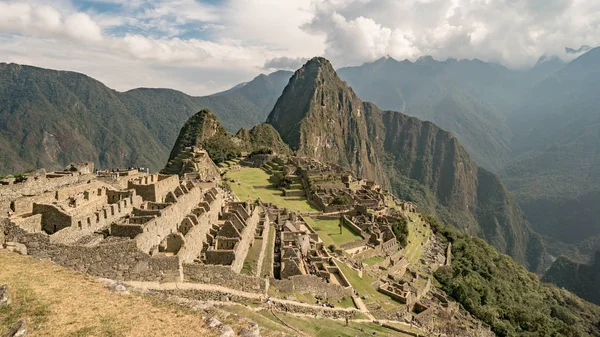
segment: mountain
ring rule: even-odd
[[[351,89],[339,79],[329,61],[323,58],[314,58],[295,73],[277,101],[267,120],[281,135],[283,140],[300,155],[313,157],[321,161],[335,163],[350,167],[359,175],[382,182],[386,181],[386,175],[372,145],[367,136],[368,132],[365,107]]]
[[[267,120],[281,135],[283,140],[300,155],[310,156],[321,161],[337,163],[350,168],[359,176],[376,180],[402,198],[416,201],[420,207],[437,214],[445,220],[468,233],[481,236],[504,252],[508,253],[521,263],[528,263],[532,270],[538,270],[543,264],[543,246],[537,236],[531,232],[518,206],[496,176],[488,171],[476,165],[455,137],[431,123],[393,111],[382,111],[375,104],[362,102],[348,85],[339,78],[328,61],[322,58],[313,58],[295,73],[275,105]]]
[[[414,62],[406,60],[400,62],[388,57],[357,67],[348,67],[337,70],[341,79],[347,81],[360,97],[373,102],[383,109],[396,110],[421,119],[431,121],[454,134],[476,162],[480,165],[492,171],[499,170],[510,157],[510,142],[511,134],[506,122],[506,115],[519,100],[522,92],[532,87],[541,79],[556,71],[560,65],[560,61],[553,59],[541,62],[532,69],[527,71],[510,70],[500,65],[476,60],[455,60],[437,61],[427,55]]]
[[[558,286],[564,288],[593,303],[600,304],[600,250],[595,253],[595,260],[593,264],[587,265],[576,262],[564,256],[560,256],[544,274],[542,281],[556,284]]]
[[[289,147],[284,143],[275,129],[266,123],[254,127],[249,131],[243,128],[238,131],[236,136],[232,136],[221,124],[217,116],[207,109],[198,112],[188,119],[183,126],[172,149],[165,168],[160,172],[170,174],[181,174],[190,172],[197,166],[213,167],[213,162],[217,164],[240,157],[242,151],[250,152],[258,150],[270,150],[282,154],[291,154]],[[193,155],[193,148],[200,148],[206,150],[210,158],[202,158]],[[215,176],[216,168],[204,175]]]
[[[193,97],[171,89],[136,89],[125,92],[118,92],[87,76],[72,72],[58,71],[14,64],[0,63],[0,147],[4,150],[0,154],[0,174],[15,173],[40,167],[61,168],[70,162],[89,160],[98,163],[101,168],[136,166],[148,167],[154,170],[162,167],[177,136],[177,131],[188,118],[203,108],[212,109],[219,117],[228,131],[233,132],[242,127],[248,128],[263,122],[292,73],[281,71],[268,75],[261,75],[246,84],[235,87],[226,92],[204,97]]]
[[[254,127],[249,131],[243,128],[236,133],[235,138],[240,141],[240,146],[247,152],[258,151],[267,149],[279,154],[289,155],[293,154],[288,145],[283,141],[279,133],[269,124],[263,123]]]
[[[536,87],[529,93],[519,112],[508,120],[515,136],[512,143],[515,159],[499,172],[502,179],[515,194],[534,229],[556,241],[579,246],[583,255],[592,256],[600,246],[600,212],[597,206],[600,201],[600,97],[596,91],[600,86],[600,48],[596,48],[582,55]],[[549,248],[556,256],[564,252],[561,246],[550,245]],[[595,243],[583,245],[583,242]]]

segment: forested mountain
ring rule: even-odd
[[[373,102],[383,109],[396,110],[423,120],[431,121],[454,134],[477,163],[485,168],[495,171],[501,168],[510,158],[510,146],[511,133],[506,122],[506,115],[520,100],[522,93],[528,90],[542,79],[553,73],[564,64],[556,58],[541,59],[535,67],[527,71],[510,70],[500,65],[476,60],[455,60],[437,61],[430,57],[422,57],[414,62],[406,60],[400,62],[388,57],[358,67],[346,67],[338,70],[339,76],[351,86],[361,98]]]
[[[162,167],[176,138],[180,126],[192,115],[203,108],[212,109],[219,117],[228,131],[234,132],[243,127],[249,128],[264,121],[291,73],[282,71],[267,75],[260,75],[252,81],[222,93],[203,97],[193,97],[171,89],[136,89],[121,93],[111,89],[99,82],[84,75],[72,72],[49,70],[35,67],[1,63],[0,68],[0,148],[0,174],[14,173],[40,167],[59,168],[72,161],[91,160],[103,167],[144,166],[155,170]]]
[[[578,244],[584,241],[592,242],[594,237],[600,237],[600,210],[597,206],[600,201],[600,96],[597,91],[600,86],[600,49],[596,48],[581,56],[532,90],[518,111],[510,117],[509,121],[514,132],[512,147],[516,158],[500,172],[502,178],[520,201],[526,215],[537,231],[563,243]],[[596,245],[581,245],[584,255],[593,256],[593,250],[600,247]]]
[[[430,122],[425,122],[394,111],[382,111],[372,103],[363,103],[346,83],[339,79],[329,62],[322,58],[313,58],[295,73],[267,119],[280,133],[284,141],[299,154],[313,157],[321,161],[337,163],[351,168],[357,175],[381,182],[399,196],[416,202],[423,208],[435,213],[467,233],[481,236],[504,252],[511,254],[514,258],[536,270],[544,264],[543,246],[536,235],[531,232],[518,206],[496,176],[474,163],[455,137]]]

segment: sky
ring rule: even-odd
[[[248,81],[260,74],[282,69],[295,70],[311,57],[324,55],[337,68],[370,62],[387,55],[399,60],[414,60],[421,56],[430,55],[439,60],[449,58],[476,58],[517,69],[531,67],[542,55],[553,55],[567,59],[574,56],[565,52],[565,47],[578,48],[583,45],[600,46],[600,1],[594,0],[169,0],[0,0],[0,62],[11,62],[48,68],[81,72],[101,81],[111,88],[122,91],[138,87],[159,87],[176,89],[192,95],[206,95],[227,89],[239,83]]]

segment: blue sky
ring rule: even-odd
[[[585,44],[595,46],[600,44],[600,2],[592,0],[284,0],[57,0],[0,0],[0,62],[12,62],[50,68],[83,72],[118,90],[126,90],[137,87],[171,87],[195,95],[213,93],[278,69],[297,69],[308,57],[325,56],[337,67],[361,64],[388,55],[398,59],[415,59],[424,55],[432,55],[435,59],[456,58],[477,58],[515,68],[531,67],[542,55],[555,55],[565,58],[574,56],[565,54],[564,47],[578,47]]]

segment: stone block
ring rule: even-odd
[[[27,255],[27,247],[23,244],[16,242],[6,242],[4,245],[7,250],[9,251],[18,253],[22,255]]]

